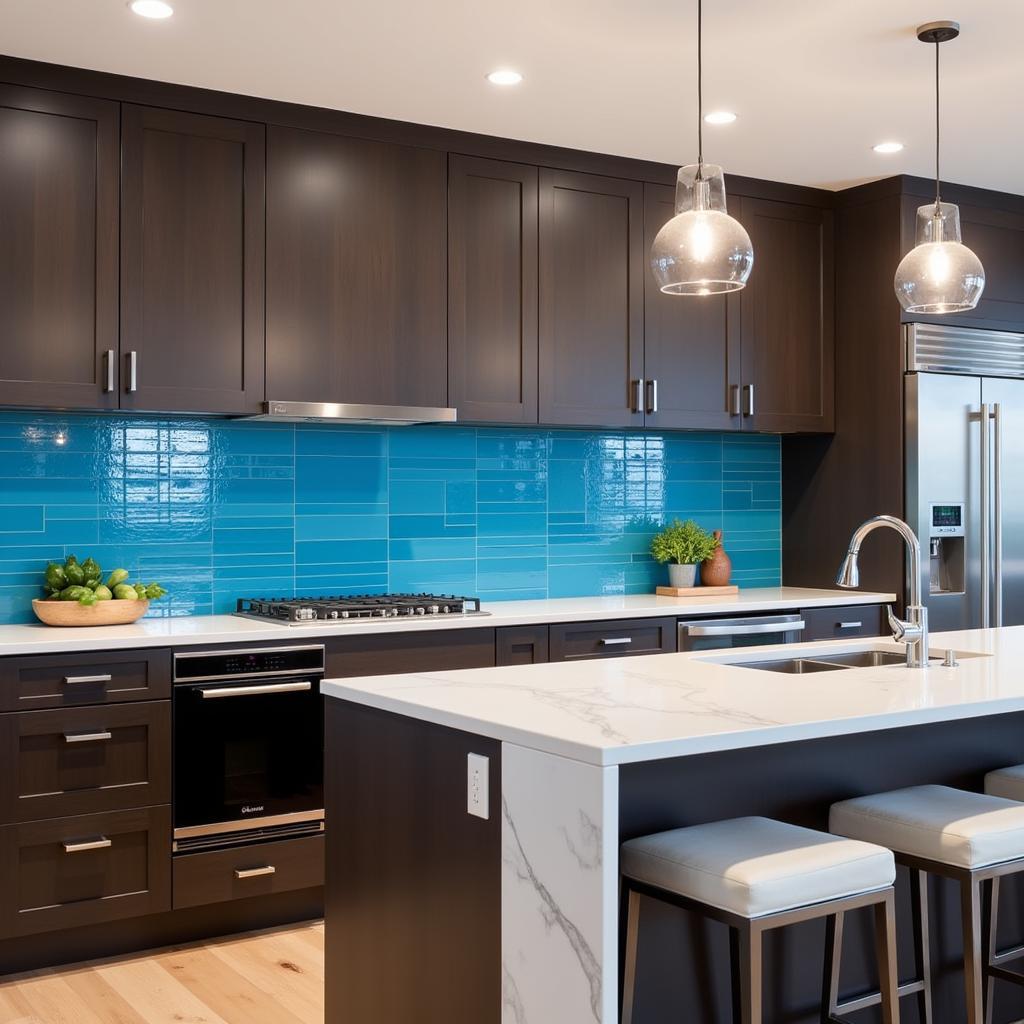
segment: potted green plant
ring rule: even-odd
[[[676,518],[653,537],[651,544],[651,554],[658,563],[669,563],[669,578],[671,586],[681,588],[695,586],[697,566],[711,556],[718,544],[718,540],[692,520],[682,522]]]

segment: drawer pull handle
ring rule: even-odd
[[[632,637],[617,637],[613,638],[600,638],[599,643],[604,646],[627,645],[632,643],[633,639]]]
[[[110,848],[112,845],[112,840],[103,836],[94,839],[78,841],[65,841],[62,843],[65,854],[69,854]]]
[[[842,621],[837,623],[838,628],[843,629],[861,628],[863,625],[863,621]]]
[[[252,878],[274,875],[276,872],[276,867],[271,865],[261,867],[248,869],[235,869],[234,874],[235,878],[241,880]]]
[[[112,675],[108,673],[106,674],[101,674],[77,676],[64,676],[64,682],[66,685],[89,684],[110,683],[112,680]]]
[[[112,733],[106,729],[102,731],[77,733],[63,733],[64,741],[69,744],[91,742],[106,741],[112,739]]]

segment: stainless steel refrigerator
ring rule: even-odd
[[[922,591],[929,609],[930,628],[938,630],[1024,624],[1024,334],[916,324],[906,327],[907,371],[905,378],[906,515],[922,543]]]

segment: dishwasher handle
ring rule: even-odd
[[[788,621],[781,622],[726,625],[709,625],[691,624],[680,627],[685,629],[687,635],[694,637],[720,637],[781,634],[804,629],[807,625],[801,618]]]

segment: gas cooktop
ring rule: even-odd
[[[480,599],[448,595],[416,594],[385,594],[338,597],[330,596],[295,598],[281,598],[237,599],[236,614],[245,617],[274,621],[289,625],[302,625],[372,619],[396,619],[418,617],[486,615],[480,608]]]

